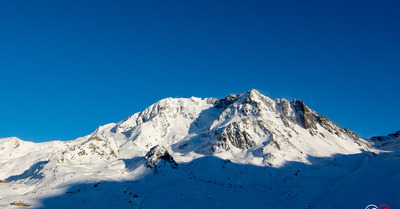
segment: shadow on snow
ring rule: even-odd
[[[180,163],[178,169],[172,169],[167,165],[160,167],[157,175],[150,172],[139,180],[119,182],[102,182],[72,185],[63,195],[43,199],[41,209],[68,208],[302,208],[364,208],[370,204],[386,204],[393,208],[400,207],[400,159],[385,160],[382,156],[367,152],[358,154],[350,155],[338,155],[327,158],[308,157],[312,165],[295,162],[289,162],[282,167],[278,168],[239,164],[211,156],[200,158],[188,163]],[[131,171],[144,162],[141,158],[124,160],[127,169]]]
[[[4,179],[8,182],[15,181],[27,178],[34,179],[40,179],[43,177],[41,173],[38,172],[42,169],[41,168],[49,161],[40,161],[31,166],[30,168],[21,174],[8,177],[7,179]]]

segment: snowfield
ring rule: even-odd
[[[0,179],[5,182],[0,184],[0,208],[19,208],[12,203],[19,202],[30,204],[29,208],[174,208],[295,208],[303,209],[320,208],[364,208],[370,204],[380,205],[385,204],[393,208],[400,208],[400,132],[384,137],[374,137],[370,139],[360,139],[355,133],[336,124],[312,110],[299,100],[271,99],[253,89],[243,94],[228,96],[222,99],[208,98],[169,98],[162,100],[118,123],[113,123],[102,126],[90,134],[72,141],[55,141],[40,143],[27,142],[14,137],[0,139]]]

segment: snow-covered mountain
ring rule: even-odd
[[[384,137],[375,137],[369,140],[361,139],[353,132],[336,124],[312,110],[299,100],[271,99],[253,89],[243,94],[228,96],[222,99],[208,98],[169,98],[162,100],[118,123],[113,123],[102,126],[90,134],[72,141],[56,141],[41,143],[26,142],[16,138],[0,139],[0,179],[8,183],[0,183],[0,208],[12,207],[13,201],[22,201],[36,208],[200,208],[235,208],[252,207],[275,208],[336,208],[353,206],[360,209],[370,204],[389,204],[400,206],[399,178],[399,133]],[[371,192],[370,183],[359,186],[360,181],[371,180],[365,177],[378,178],[372,182],[378,194]],[[391,194],[384,195],[389,190]]]

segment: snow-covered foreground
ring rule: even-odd
[[[18,201],[30,204],[30,208],[299,208],[364,208],[370,204],[380,205],[385,204],[393,208],[400,208],[400,132],[386,137],[378,137],[367,140],[359,139],[355,133],[339,126],[305,106],[301,101],[272,100],[256,91],[252,90],[242,95],[231,95],[219,100],[211,98],[167,99],[159,101],[142,112],[137,113],[121,122],[100,127],[90,135],[66,142],[57,141],[42,143],[27,142],[16,138],[0,139],[0,179],[8,182],[0,184],[0,208],[18,208],[11,203]]]
[[[205,208],[351,208],[365,208],[369,203],[386,204],[396,209],[400,204],[399,188],[400,184],[400,158],[389,154],[375,155],[371,153],[335,156],[329,159],[315,159],[320,161],[312,165],[295,162],[291,163],[281,168],[275,168],[233,163],[216,157],[207,157],[199,158],[189,163],[179,164],[177,170],[165,165],[159,167],[156,175],[152,169],[139,166],[141,177],[134,180],[128,178],[121,180],[100,180],[113,178],[118,179],[119,175],[125,169],[110,169],[107,175],[96,174],[96,179],[92,176],[80,176],[75,178],[76,183],[61,183],[57,185],[45,185],[44,188],[37,187],[35,179],[0,185],[1,208],[11,208],[10,203],[19,200],[29,203],[35,208]],[[125,170],[129,170],[129,164],[136,168],[136,163],[143,164],[145,159],[133,159],[124,161],[128,165]]]

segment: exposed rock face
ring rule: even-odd
[[[222,132],[220,133],[219,138],[220,143],[217,146],[226,150],[230,149],[229,143],[235,147],[241,149],[246,149],[254,147],[257,144],[250,138],[252,138],[250,134],[240,127],[239,123],[235,122],[232,122],[228,127],[224,128]]]
[[[286,126],[290,126],[289,121],[296,123],[305,129],[309,130],[310,134],[314,136],[319,134],[318,125],[325,129],[330,133],[338,136],[342,138],[346,135],[356,141],[360,138],[352,131],[339,126],[331,121],[327,118],[321,115],[307,107],[303,101],[296,99],[291,103],[284,99],[278,101],[277,108],[281,110],[281,116],[282,120]]]
[[[41,199],[42,194],[53,194],[65,192],[64,188],[70,184],[103,180],[121,182],[127,181],[132,182],[114,191],[124,192],[130,187],[134,190],[144,189],[140,196],[128,194],[135,199],[147,199],[146,193],[157,196],[169,193],[171,184],[181,184],[174,189],[179,192],[165,199],[180,200],[186,195],[185,191],[194,191],[193,196],[200,196],[200,202],[207,198],[201,193],[207,193],[209,188],[215,188],[208,195],[214,198],[208,203],[215,204],[215,193],[231,188],[227,191],[241,191],[235,197],[251,194],[264,200],[265,195],[258,195],[264,191],[270,196],[271,191],[276,191],[276,197],[287,196],[288,200],[298,196],[304,189],[295,185],[303,180],[297,178],[304,174],[306,179],[314,180],[314,173],[327,166],[334,166],[319,173],[315,178],[322,179],[328,172],[337,173],[329,179],[335,179],[333,183],[321,183],[321,185],[336,185],[336,179],[342,182],[342,172],[332,172],[332,168],[342,169],[336,156],[354,155],[355,163],[350,163],[348,171],[358,178],[359,173],[350,168],[358,167],[372,152],[381,152],[389,155],[391,150],[400,150],[400,131],[385,137],[375,137],[368,141],[358,138],[355,133],[338,125],[309,108],[300,100],[271,99],[255,90],[251,90],[243,94],[230,95],[222,99],[208,98],[167,98],[160,101],[118,123],[111,123],[100,127],[92,133],[71,141],[38,143],[27,142],[14,138],[0,139],[0,178],[7,181],[3,188],[13,189],[9,198],[15,198],[17,194],[33,194],[29,199]],[[154,189],[147,189],[147,186],[165,187],[164,191],[154,193]],[[294,169],[286,169],[264,168],[267,166],[280,168],[288,166]],[[296,169],[310,167],[309,172],[304,172]],[[109,208],[126,208],[130,207],[113,205]],[[283,185],[287,185],[287,192],[279,189]],[[191,188],[197,182],[202,187]],[[222,206],[236,207],[222,202]],[[393,157],[398,158],[398,152],[394,152]],[[306,189],[311,184],[307,183],[303,185]],[[70,193],[61,198],[68,197],[74,195]],[[290,193],[297,188],[299,193]],[[105,187],[96,191],[107,191]],[[241,201],[247,206],[249,201]],[[365,180],[373,178],[374,173]],[[325,160],[328,164],[319,164]],[[270,187],[275,181],[276,187]],[[228,193],[220,197],[227,198]],[[158,175],[147,175],[152,172]],[[394,175],[391,179],[399,179]],[[309,191],[314,194],[314,188]],[[287,171],[288,175],[282,176]]]
[[[110,157],[117,158],[118,149],[115,144],[114,140],[111,138],[100,135],[95,135],[90,138],[89,139],[89,143],[85,144],[90,150],[91,154],[96,154],[102,157],[103,157],[105,156],[109,161]]]
[[[280,103],[282,105],[280,105],[281,107],[283,116],[287,118],[290,116],[290,102],[285,99],[282,99]]]
[[[298,100],[294,100],[293,102],[296,113],[297,111],[298,116],[299,124],[306,129],[317,129],[316,123],[313,115],[311,110],[305,105],[303,101]]]
[[[214,155],[220,155],[236,161],[244,160],[261,165],[270,165],[277,166],[281,165],[286,161],[308,162],[308,156],[330,156],[336,153],[356,153],[363,149],[368,149],[369,144],[358,138],[354,132],[341,127],[307,107],[301,100],[295,100],[291,102],[284,99],[277,99],[273,100],[255,90],[251,90],[243,94],[236,95],[232,94],[222,99],[208,98],[169,98],[161,100],[142,111],[118,123],[113,123],[100,127],[91,134],[73,141],[61,143],[57,151],[52,151],[41,160],[48,161],[52,164],[61,163],[60,168],[66,164],[93,166],[97,163],[106,163],[119,159],[128,159],[133,157],[142,156],[145,152],[145,166],[156,169],[161,166],[176,168],[177,164],[172,157],[177,153],[176,160],[180,160],[185,153],[189,153],[195,156]],[[10,139],[0,145],[0,155],[10,157],[22,157],[26,154],[15,150],[23,150],[27,143],[16,139]],[[0,169],[0,176],[4,175]],[[399,131],[394,136],[400,135]],[[21,172],[27,169],[21,168]]]
[[[174,160],[165,147],[158,145],[157,145],[150,149],[150,150],[145,156],[146,163],[146,167],[151,168],[156,168],[157,164],[161,161],[162,161],[166,162],[170,164],[172,168],[176,168],[179,166],[178,165]]]
[[[397,133],[390,134],[387,136],[391,137],[400,138],[400,131],[395,132]]]
[[[326,117],[322,116],[317,113],[314,113],[314,117],[316,118],[317,123],[332,134],[334,134],[340,137],[343,137],[343,134],[345,134],[355,140],[358,140],[359,138],[356,133],[348,129],[342,127],[336,124],[331,121]]]
[[[397,133],[390,134],[387,136],[376,136],[371,138],[370,140],[374,145],[376,147],[385,150],[396,151],[400,151],[400,131],[395,132]]]
[[[291,102],[284,99],[277,99],[273,100],[261,94],[256,90],[250,90],[244,94],[238,95],[230,95],[217,101],[213,106],[222,111],[219,116],[201,135],[207,142],[195,151],[202,154],[217,153],[227,151],[238,152],[238,149],[248,152],[252,152],[253,156],[263,157],[263,162],[270,162],[274,161],[278,162],[280,158],[284,158],[290,155],[297,156],[294,160],[306,161],[307,155],[302,149],[299,143],[306,141],[311,146],[310,150],[316,150],[320,146],[333,147],[325,150],[327,154],[333,151],[328,149],[337,149],[332,145],[335,143],[341,144],[343,142],[332,142],[336,138],[340,138],[344,143],[355,144],[360,147],[369,148],[369,145],[364,141],[359,139],[355,133],[347,129],[341,127],[307,107],[303,101],[297,99]],[[321,145],[314,146],[312,140],[322,140]],[[185,142],[178,147],[188,146],[189,142]],[[337,145],[340,147],[345,147],[349,145]],[[354,146],[352,149],[357,150]],[[208,153],[207,148],[210,148]]]
[[[226,97],[222,99],[217,100],[214,106],[217,108],[224,109],[235,102],[238,98],[240,98],[241,95],[240,95],[231,94]]]

